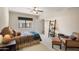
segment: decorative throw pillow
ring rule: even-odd
[[[22,33],[18,32],[17,31],[16,36],[20,36],[21,34]]]
[[[72,35],[71,34],[70,39],[75,40],[76,40],[76,37]]]
[[[75,32],[73,32],[73,34],[77,39],[78,41],[79,39],[79,33]]]
[[[3,43],[9,43],[11,40],[11,35],[7,34],[3,37]]]
[[[58,36],[64,37],[64,34],[60,33],[58,33]]]

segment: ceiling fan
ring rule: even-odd
[[[40,13],[38,12],[43,12],[43,10],[42,10],[37,7],[33,7],[33,12],[36,14]]]

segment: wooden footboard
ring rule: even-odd
[[[14,38],[16,41],[16,49],[18,50],[22,48],[34,45],[40,43],[40,39],[34,40],[32,36],[19,36]]]

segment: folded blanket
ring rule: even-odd
[[[41,38],[39,34],[40,33],[35,32],[31,32],[33,36],[33,37],[35,40],[40,39],[41,42]]]

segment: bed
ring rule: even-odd
[[[14,38],[16,41],[16,48],[17,50],[22,48],[25,47],[34,45],[40,43],[40,41],[42,41],[40,36],[39,33],[35,32],[23,32],[20,34],[22,35]]]
[[[21,36],[32,36],[34,40],[38,40],[38,38],[41,42],[41,38],[39,33],[35,32],[21,32]]]
[[[10,27],[4,27],[1,31],[1,35],[5,36],[7,34],[11,35],[13,37],[10,39],[15,40],[16,44],[16,50],[20,49],[24,47],[34,45],[36,43],[40,43],[41,39],[40,35],[39,34],[39,33],[31,31],[32,32],[28,32],[24,31],[26,32],[21,32],[21,35],[19,36],[16,35],[17,33],[15,30]]]

